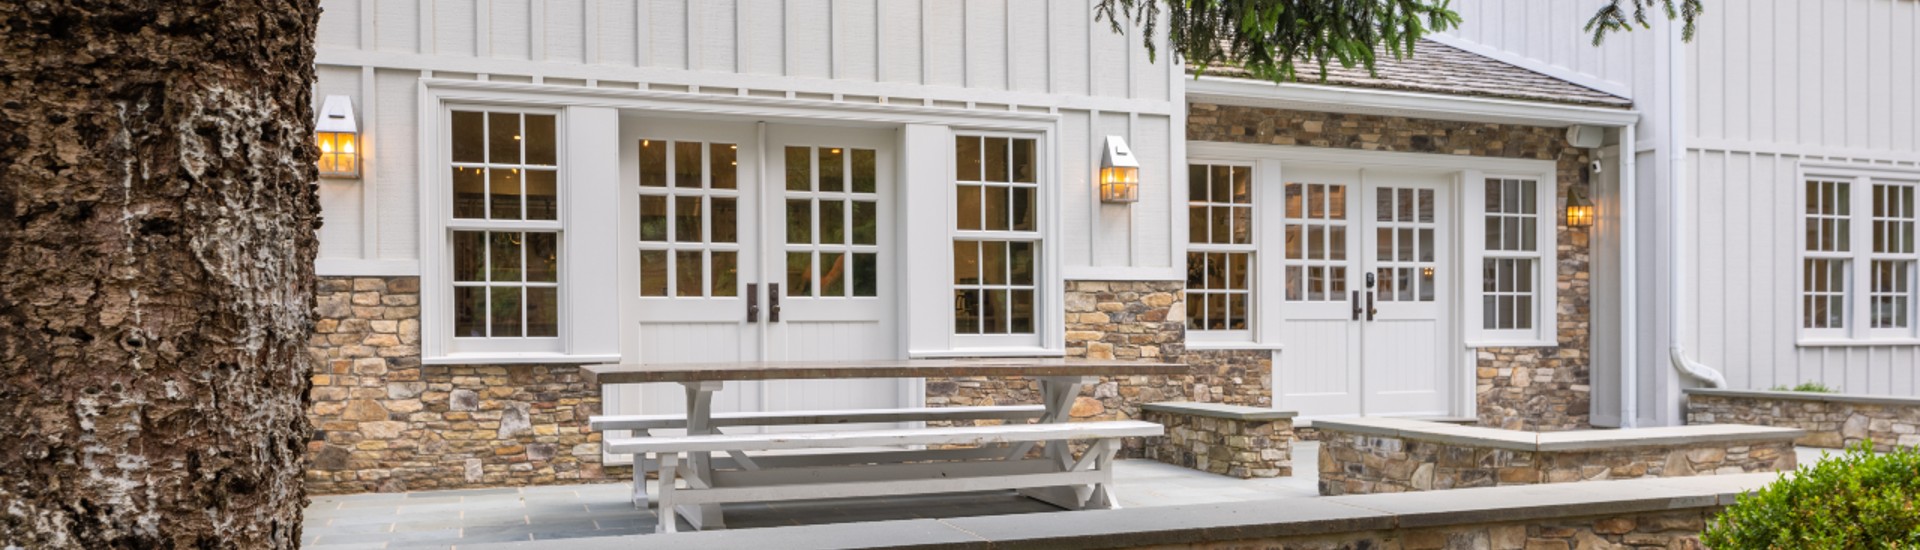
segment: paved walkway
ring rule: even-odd
[[[446,548],[489,542],[530,541],[650,533],[658,521],[651,511],[635,510],[629,503],[630,485],[621,483],[598,484],[315,497],[306,514],[303,545],[316,549],[379,548]],[[947,518],[1057,511],[1054,507],[1006,492],[830,500],[784,503],[727,505],[728,526],[738,528],[923,518]],[[1303,442],[1294,444],[1295,477],[1241,480],[1143,460],[1118,460],[1115,471],[1118,496],[1123,506],[1131,508],[1244,501],[1317,497],[1317,443]],[[1821,450],[1801,448],[1800,463],[1809,465],[1819,459]]]

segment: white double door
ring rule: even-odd
[[[1276,363],[1276,405],[1309,417],[1372,415],[1446,415],[1457,397],[1458,378],[1451,375],[1450,305],[1454,297],[1450,216],[1452,174],[1373,169],[1293,166],[1283,169],[1285,215],[1283,265],[1286,272],[1283,339],[1286,344]]]
[[[631,116],[622,119],[621,289],[624,361],[643,364],[717,362],[884,359],[900,354],[894,316],[898,283],[894,278],[894,134],[891,130],[777,125],[751,122],[662,119]],[[888,408],[908,405],[909,380],[847,380],[732,382],[714,396],[714,412],[821,409]],[[684,389],[676,384],[612,385],[604,389],[606,414],[684,413]]]

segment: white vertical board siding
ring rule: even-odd
[[[1849,393],[1920,395],[1915,373],[1920,367],[1915,346],[1842,346],[1804,347],[1797,345],[1798,254],[1803,238],[1795,234],[1798,196],[1797,166],[1800,161],[1842,162],[1851,161],[1920,169],[1920,162],[1887,163],[1841,158],[1697,149],[1689,154],[1690,191],[1687,212],[1683,213],[1690,242],[1686,335],[1695,358],[1722,371],[1734,389],[1758,389],[1815,381]]]
[[[426,72],[437,78],[711,93],[738,89],[738,95],[961,109],[1054,113],[1061,117],[1044,152],[1060,189],[1047,213],[1061,223],[1054,248],[1064,271],[1079,277],[1178,277],[1173,188],[1184,174],[1176,156],[1184,138],[1177,90],[1182,74],[1165,55],[1149,62],[1137,34],[1118,35],[1093,17],[1091,0],[324,0],[316,93],[351,95],[367,142],[365,179],[325,191],[322,257],[331,260],[417,260],[420,253],[419,77]],[[1106,135],[1124,136],[1143,163],[1141,201],[1131,205],[1101,205],[1093,187],[1099,147]]]
[[[1591,45],[1591,35],[1584,31],[1585,24],[1602,3],[1591,2],[1520,0],[1454,0],[1451,6],[1464,20],[1460,27],[1441,37],[1441,41],[1584,85],[1619,95],[1632,95],[1639,75],[1635,69],[1652,58],[1647,56],[1653,32],[1643,30],[1612,36],[1599,48]],[[1738,11],[1730,8],[1715,11]]]

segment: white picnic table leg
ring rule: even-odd
[[[1043,402],[1048,410],[1038,422],[1045,423],[1063,423],[1071,420],[1071,409],[1084,386],[1098,383],[1098,377],[1082,376],[1050,376],[1039,378]],[[1093,491],[1093,486],[1038,487],[1019,490],[1023,495],[1068,509],[1080,509],[1086,507],[1087,495]],[[1069,441],[1048,441],[1044,449],[1045,460],[1053,464],[1059,472],[1071,471],[1075,468]],[[1018,460],[1026,456],[1034,443],[1025,443],[1015,447],[1015,451],[1009,455],[1008,460]]]
[[[678,466],[679,452],[674,452],[660,453],[659,488],[659,503],[657,533],[670,533],[678,531],[678,521],[676,491],[677,493],[677,472],[681,471]]]
[[[682,382],[686,390],[687,404],[687,434],[692,435],[705,435],[715,433],[715,429],[711,426],[713,393],[723,388],[724,383],[719,381]],[[701,504],[688,507],[687,519],[694,528],[701,530],[725,529],[720,507],[716,504]],[[710,453],[688,453],[688,465],[693,483],[710,485],[713,478],[712,463]]]

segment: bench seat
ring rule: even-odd
[[[1108,421],[984,426],[969,426],[911,429],[896,429],[832,432],[810,432],[755,434],[722,434],[629,438],[608,438],[605,443],[609,451],[618,454],[682,452],[716,452],[919,445],[981,445],[1043,441],[1156,436],[1164,433],[1161,425],[1143,421]]]
[[[987,420],[1020,421],[1039,418],[1046,413],[1043,405],[1009,405],[1005,406],[935,407],[865,410],[740,412],[714,413],[710,421],[710,427],[774,426],[819,424],[892,423],[897,422]],[[685,429],[687,425],[685,414],[664,414],[660,415],[610,415],[589,417],[589,428],[596,431],[623,430]]]

